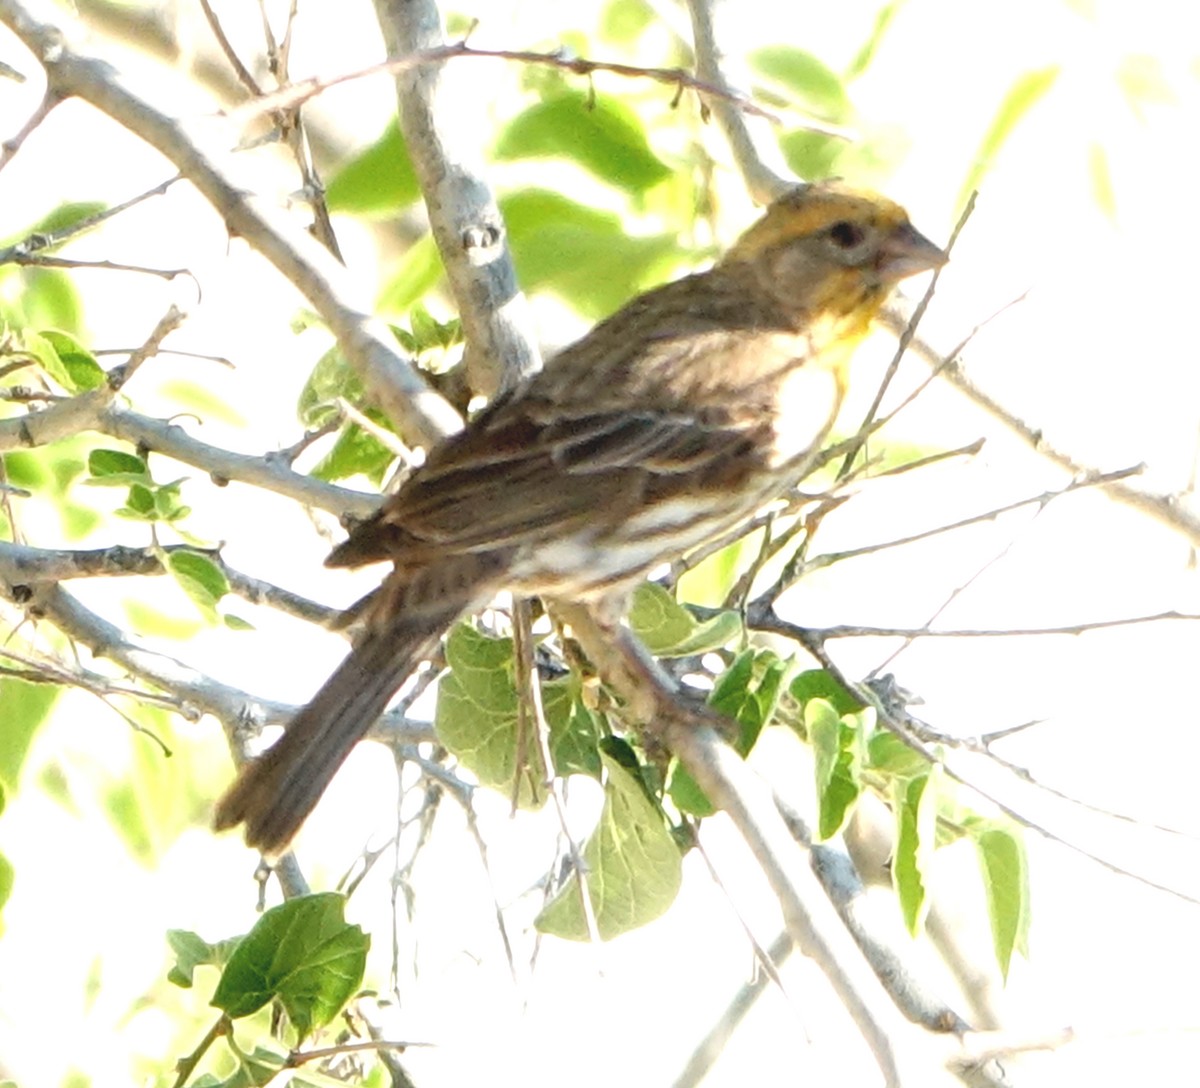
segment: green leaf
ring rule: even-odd
[[[75,384],[71,371],[59,355],[52,342],[42,334],[27,329],[21,336],[21,343],[24,349],[36,359],[42,370],[51,380],[68,393],[76,393],[81,391]]]
[[[298,399],[297,414],[301,423],[307,428],[320,428],[338,415],[336,401],[340,398],[354,405],[360,405],[365,395],[363,384],[338,349],[334,347],[325,353],[315,365]]]
[[[160,519],[170,522],[179,520],[187,516],[191,509],[180,504],[180,490],[183,479],[159,486],[154,489],[154,501],[155,513]]]
[[[363,215],[375,213],[393,212],[416,201],[420,195],[420,189],[397,121],[393,120],[373,144],[351,160],[333,175],[326,188],[326,202],[331,211]]]
[[[563,157],[576,162],[600,179],[631,193],[644,192],[671,176],[671,170],[652,153],[639,117],[619,99],[602,95],[591,95],[572,90],[550,97],[519,114],[505,129],[495,149],[496,158],[503,160],[543,157]]]
[[[154,494],[150,488],[140,484],[133,484],[130,488],[126,500],[126,507],[117,512],[126,516],[148,520],[157,520],[157,513]]]
[[[815,757],[816,784],[819,810],[818,837],[822,840],[828,839],[841,829],[860,791],[856,762],[857,728],[853,715],[839,716],[834,706],[824,698],[809,699],[804,708],[804,723]]]
[[[867,743],[867,761],[870,768],[898,778],[911,778],[927,773],[930,765],[927,759],[919,752],[910,747],[894,733],[887,729],[881,729],[870,737]]]
[[[1029,920],[1029,894],[1028,865],[1023,843],[1018,829],[1012,825],[981,821],[978,826],[970,828],[980,859],[996,958],[1003,976],[1006,980],[1014,950],[1026,952]]]
[[[383,481],[388,469],[395,460],[395,454],[385,446],[381,440],[355,423],[350,423],[340,431],[333,446],[313,469],[312,474],[319,479],[331,482],[345,479],[360,474],[378,485]],[[382,415],[372,410],[366,414],[384,426]]]
[[[168,981],[181,988],[191,988],[196,967],[203,966],[224,967],[242,938],[228,939],[212,944],[204,940],[195,933],[187,930],[171,929],[166,932],[166,939],[176,959],[168,973]]]
[[[843,121],[853,112],[840,77],[814,55],[791,45],[779,44],[764,47],[750,53],[747,59],[751,66],[768,79],[784,87],[807,109],[818,116],[831,121]]]
[[[959,195],[958,206],[963,207],[990,167],[997,153],[1020,121],[1051,88],[1060,71],[1059,66],[1050,66],[1023,74],[1014,83],[1002,101],[982,141]]]
[[[751,750],[763,728],[772,720],[792,665],[792,661],[781,659],[771,650],[746,649],[717,680],[707,702],[716,710],[739,723],[741,727],[735,748],[743,757]],[[711,815],[716,809],[686,768],[677,763],[673,766],[668,792],[674,804],[682,812],[701,817]]]
[[[86,391],[103,386],[107,380],[107,374],[98,363],[93,355],[68,333],[52,329],[43,329],[40,334],[53,348],[65,371],[72,391]]]
[[[644,582],[635,589],[628,617],[630,627],[649,651],[656,657],[682,657],[705,653],[719,648],[742,636],[743,630],[740,617],[733,611],[723,612],[707,620],[698,621],[686,607],[678,603],[669,591],[656,583]]]
[[[33,736],[48,716],[52,707],[62,690],[59,686],[51,684],[36,684],[9,677],[0,677],[0,703],[3,725],[0,729],[0,786],[9,793],[16,792],[21,771]]]
[[[733,663],[716,681],[708,700],[712,708],[739,722],[744,727],[737,748],[744,755],[749,752],[761,731],[772,719],[784,686],[784,682],[792,667],[791,661],[782,659],[771,650],[749,648],[742,652]]]
[[[500,200],[518,275],[526,290],[549,289],[559,293],[584,315],[598,318],[612,312],[641,289],[649,279],[660,278],[676,264],[680,253],[676,237],[668,234],[646,237],[631,237],[616,215],[584,206],[554,192],[528,188]]]
[[[459,624],[448,635],[445,649],[449,670],[439,682],[435,726],[439,739],[483,784],[511,797],[516,776],[521,775],[516,800],[521,807],[539,807],[546,801],[545,774],[535,736],[520,736],[519,696],[513,681],[512,639],[488,637],[466,624]],[[558,773],[599,774],[596,720],[579,704],[576,682],[568,678],[542,684],[542,699],[551,749]],[[517,756],[523,755],[523,764],[517,767]]]
[[[923,923],[928,904],[928,890],[926,878],[936,844],[936,789],[932,788],[933,774],[928,773],[896,783],[895,812],[897,824],[897,838],[891,866],[892,883],[898,897],[903,918],[910,934],[915,936]]]
[[[599,823],[582,848],[587,890],[600,939],[607,940],[661,917],[675,900],[682,880],[682,857],[661,812],[651,803],[640,780],[608,755],[602,755],[606,775],[605,800]],[[572,874],[560,891],[534,922],[539,931],[572,940],[587,940],[589,935],[582,906],[578,874]]]
[[[550,735],[551,756],[556,774],[563,777],[573,774],[581,774],[597,779],[601,778],[602,768],[600,752],[600,729],[596,718],[580,699],[579,679],[574,673],[565,677],[541,683],[543,707]]]
[[[190,598],[198,604],[206,613],[214,612],[218,603],[229,591],[229,583],[222,569],[207,556],[188,550],[176,550],[168,553],[166,560],[167,568]]]
[[[359,926],[344,922],[345,897],[336,893],[322,893],[293,899],[265,912],[232,953],[210,1003],[235,1019],[252,1014],[277,996],[301,1038],[332,1021],[358,990],[362,982],[370,939]]]
[[[32,226],[12,238],[13,242],[35,235],[52,235],[63,232],[104,211],[108,206],[104,202],[65,202],[59,205]],[[54,252],[53,247],[39,252]]]
[[[829,702],[839,715],[853,713],[863,708],[861,702],[843,686],[832,674],[821,668],[802,672],[793,679],[790,685],[790,695],[803,707],[809,700],[818,698]]]
[[[122,450],[101,448],[92,450],[88,455],[87,468],[93,483],[116,486],[151,482],[149,470],[144,460],[140,457]]]

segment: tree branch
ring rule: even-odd
[[[752,115],[738,103],[750,97],[739,84],[749,83],[740,62],[740,50],[730,46],[741,38],[739,27],[745,24],[745,15],[729,0],[687,0],[692,24],[696,70],[699,79],[723,93],[719,96],[708,99],[707,103],[729,143],[736,165],[752,197],[760,204],[768,204],[783,192],[795,187],[798,182],[785,162],[774,132],[766,119]]]
[[[112,388],[104,387],[60,401],[26,415],[0,421],[0,452],[46,445],[90,430],[129,442],[139,449],[159,453],[207,472],[219,484],[235,481],[259,487],[342,517],[366,518],[378,507],[378,496],[341,487],[292,470],[285,456],[274,453],[258,456],[241,454],[197,440],[177,424],[148,417],[116,405]]]
[[[241,162],[228,150],[238,144],[238,134],[229,122],[214,118],[183,120],[155,106],[162,98],[161,75],[154,91],[138,92],[134,80],[118,71],[112,63],[72,47],[64,30],[56,23],[62,13],[43,8],[39,0],[26,4],[13,0],[0,0],[0,20],[22,40],[45,69],[49,92],[58,97],[76,97],[101,110],[166,156],[222,216],[230,232],[247,240],[299,290],[330,327],[344,353],[385,411],[408,433],[430,445],[461,427],[457,412],[426,383],[397,350],[393,336],[382,322],[370,316],[370,306],[359,297],[343,267],[315,240],[258,195]]]
[[[463,121],[474,114],[468,96],[478,97],[478,86],[465,87],[466,74],[453,72],[443,65],[425,64],[399,70],[395,77],[400,124],[427,207],[432,232],[439,249],[458,308],[466,343],[465,363],[472,388],[490,396],[542,367],[536,340],[529,333],[531,322],[526,300],[518,284],[506,238],[505,224],[484,173],[474,130]],[[375,0],[376,14],[390,55],[401,56],[445,46],[440,14],[434,0]]]

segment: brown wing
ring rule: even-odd
[[[774,311],[761,311],[756,295],[715,271],[679,281],[639,298],[559,355],[526,385],[487,409],[462,432],[432,450],[427,462],[329,557],[330,566],[351,566],[382,560],[419,564],[448,554],[490,550],[559,539],[602,518],[614,524],[648,505],[708,486],[737,489],[747,475],[763,472],[771,440],[776,385],[798,354],[794,333]]]
[[[720,459],[727,467],[753,456],[754,444],[746,426],[716,425],[682,413],[627,412],[615,409],[539,423],[526,410],[468,430],[434,451],[434,455],[371,520],[358,527],[330,557],[329,565],[350,566],[385,559],[416,563],[447,554],[497,549],[563,537],[599,519],[620,521],[642,506],[695,486],[690,473]]]

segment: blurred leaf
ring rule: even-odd
[[[601,40],[616,45],[629,46],[635,43],[645,29],[655,21],[654,10],[643,0],[610,0],[602,12],[598,31]]]
[[[708,556],[682,574],[678,581],[676,589],[680,600],[690,604],[713,607],[722,605],[740,574],[759,552],[762,530],[758,529]]]
[[[1100,144],[1093,142],[1088,149],[1088,168],[1093,200],[1104,215],[1111,221],[1116,221],[1116,201],[1107,151]]]
[[[400,259],[379,296],[378,308],[382,313],[400,314],[406,312],[435,287],[444,275],[444,266],[436,244],[431,234],[427,233],[411,245]]]
[[[497,144],[494,155],[501,160],[543,157],[563,157],[576,162],[601,180],[632,193],[644,192],[670,176],[671,170],[652,153],[639,117],[619,99],[603,95],[590,95],[573,90],[556,95],[528,108],[508,124]]]
[[[185,641],[193,637],[204,628],[204,624],[196,619],[194,611],[189,611],[188,616],[171,615],[144,601],[131,599],[124,602],[124,609],[133,630],[143,635],[151,635],[179,641]]]
[[[682,879],[682,857],[661,813],[648,798],[640,779],[607,755],[602,755],[606,775],[605,800],[599,823],[582,847],[587,889],[600,939],[608,940],[659,918],[675,901]],[[534,923],[541,932],[573,940],[589,940],[581,899],[578,874],[573,873],[552,901],[543,910]]]
[[[10,898],[15,878],[15,872],[11,864],[4,855],[0,853],[0,913]],[[0,918],[0,936],[3,936],[4,928],[2,918]]]
[[[242,428],[248,426],[244,416],[233,408],[227,401],[211,392],[207,387],[199,383],[183,379],[172,379],[162,383],[159,387],[160,394],[173,400],[180,406],[208,420],[214,420]]]
[[[1156,56],[1145,54],[1128,54],[1122,58],[1115,74],[1116,81],[1130,107],[1139,118],[1146,119],[1141,106],[1149,104],[1168,105],[1176,102],[1179,98],[1163,70],[1162,61]]]
[[[369,147],[352,159],[333,175],[326,188],[326,202],[331,211],[364,215],[373,213],[394,212],[419,199],[420,191],[398,122],[393,119],[379,138]]]
[[[60,269],[40,268],[24,268],[0,271],[0,293],[5,301],[0,306],[5,321],[19,328],[39,328],[52,327],[77,332],[81,331],[83,323],[83,311],[82,300],[71,278]]]
[[[1023,74],[1016,80],[1002,101],[982,141],[959,195],[957,206],[962,208],[990,168],[995,157],[1016,126],[1049,90],[1060,72],[1059,66],[1050,66]]]
[[[887,31],[904,0],[894,0],[881,7],[877,13],[871,33],[851,62],[846,71],[844,78],[847,83],[862,75],[871,64]]]
[[[800,129],[785,133],[780,138],[780,146],[788,165],[798,176],[807,180],[818,180],[838,173],[834,167],[845,147],[845,141],[806,129]]]
[[[71,279],[61,270],[35,267],[23,268],[11,266],[0,269],[0,322],[18,330],[51,327],[78,332],[82,326],[82,303]]]
[[[181,758],[175,758],[176,739],[170,714],[161,708],[138,706],[127,712],[146,734],[130,734],[131,770],[105,786],[103,803],[113,829],[117,832],[132,858],[147,868],[154,867],[183,831],[194,825],[207,798],[202,798],[196,779],[199,763],[185,752]]]
[[[1002,975],[1006,979],[1014,950],[1026,952],[1029,920],[1029,898],[1028,863],[1018,829],[1008,824],[981,821],[971,831],[981,863],[996,958]]]
[[[747,58],[751,66],[764,76],[784,87],[808,110],[815,115],[829,121],[844,121],[853,111],[840,77],[814,55],[791,45],[778,44],[768,46],[752,51]]]
[[[818,838],[823,841],[837,833],[842,827],[860,793],[856,753],[857,731],[853,715],[839,716],[833,705],[825,699],[814,698],[804,705],[804,722],[815,757],[816,785],[819,809]]]
[[[0,708],[4,708],[0,731],[0,787],[10,794],[16,791],[21,771],[33,736],[46,719],[63,688],[55,684],[33,683],[10,677],[0,677]]]
[[[361,986],[370,939],[359,926],[344,922],[345,897],[336,893],[322,893],[295,898],[265,912],[232,953],[210,1003],[235,1019],[250,1015],[278,996],[301,1039],[332,1021]]]
[[[526,189],[501,200],[518,275],[525,289],[547,288],[556,291],[586,316],[599,317],[611,313],[638,291],[651,273],[671,264],[680,252],[675,237],[667,235],[639,238],[628,236],[617,215],[591,209],[548,190]]]
[[[936,791],[932,786],[934,774],[930,771],[907,780],[897,782],[894,800],[897,834],[891,869],[893,887],[896,892],[905,924],[910,934],[915,936],[921,928],[928,906],[928,888],[927,877],[936,843]]]
[[[678,603],[668,590],[654,583],[644,582],[635,589],[628,615],[629,625],[642,643],[655,657],[681,657],[704,653],[723,647],[743,634],[741,619],[736,612],[726,611],[703,621],[699,620],[684,606]]]

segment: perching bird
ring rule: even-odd
[[[378,590],[353,610],[364,632],[348,656],[272,748],[244,768],[215,811],[217,829],[244,823],[247,843],[273,854],[285,849],[350,751],[454,620],[484,608],[500,590],[591,605],[611,616],[620,611],[629,592],[649,571],[742,522],[802,475],[831,429],[843,396],[847,361],[897,280],[943,265],[945,253],[912,227],[904,210],[885,198],[834,181],[801,186],[778,199],[713,268],[639,295],[429,453],[426,462],[328,557],[328,566],[350,567],[386,560],[395,565]]]

